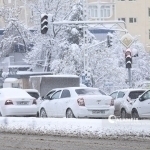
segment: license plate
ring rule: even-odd
[[[28,105],[30,103],[28,102],[17,102],[18,105]]]
[[[93,110],[92,113],[95,114],[105,114],[105,110]]]

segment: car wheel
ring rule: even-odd
[[[75,117],[71,109],[68,109],[66,113],[66,118],[75,118]]]
[[[135,119],[140,119],[139,115],[137,111],[137,110],[134,109],[132,112],[132,118]]]
[[[40,112],[40,117],[43,118],[47,118],[47,114],[44,108],[42,108]]]
[[[122,109],[121,112],[121,118],[123,119],[127,117],[127,114],[125,109]]]

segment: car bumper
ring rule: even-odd
[[[37,113],[37,109],[38,109],[36,105],[33,105],[29,106],[18,106],[20,107],[16,106],[6,106],[3,111],[3,115],[6,116],[30,116],[38,114]]]
[[[89,109],[85,107],[80,107],[77,111],[73,111],[77,113],[74,113],[75,117],[80,118],[107,118],[111,115],[114,115],[114,107],[110,107],[109,109],[107,108],[102,108],[94,109],[96,108],[90,109],[92,108]],[[94,110],[99,111],[105,111],[105,113],[97,112],[99,113],[93,113]]]

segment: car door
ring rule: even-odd
[[[150,118],[150,90],[146,92],[139,98],[139,103],[137,108],[138,112],[142,118],[143,117]]]
[[[69,103],[71,99],[71,94],[69,90],[68,89],[64,89],[61,94],[61,98],[57,101],[57,105],[56,108],[58,113],[59,111],[59,117],[65,117],[66,115],[66,110],[68,107]]]
[[[111,94],[110,95],[114,101],[114,105],[115,109],[114,113],[116,116],[116,110],[117,104],[116,100],[118,93],[118,91],[114,92]]]
[[[121,106],[123,102],[123,98],[125,95],[126,94],[122,91],[119,91],[117,97],[115,101],[115,114],[116,116],[120,116],[121,112]]]
[[[43,100],[46,101],[45,104],[46,102],[45,109],[48,116],[49,117],[53,117],[53,112],[54,114],[53,110],[54,106],[52,105],[54,105],[54,101],[51,101],[51,97],[56,91],[57,90],[53,90],[51,91],[45,96]]]
[[[50,103],[49,104],[53,106],[52,109],[52,117],[59,117],[59,109],[58,111],[57,107],[60,97],[62,90],[59,90],[57,91],[52,95],[50,99]]]

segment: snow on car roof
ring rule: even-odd
[[[132,89],[125,89],[115,90],[118,91],[141,91],[142,90],[143,91],[148,89],[142,89],[138,88],[140,89],[136,89],[130,88]]]
[[[18,98],[32,98],[25,90],[17,88],[2,88],[1,90],[0,88],[0,92],[3,96],[7,97]]]
[[[38,90],[34,89],[24,89],[25,91],[30,92],[35,92],[39,93]]]

